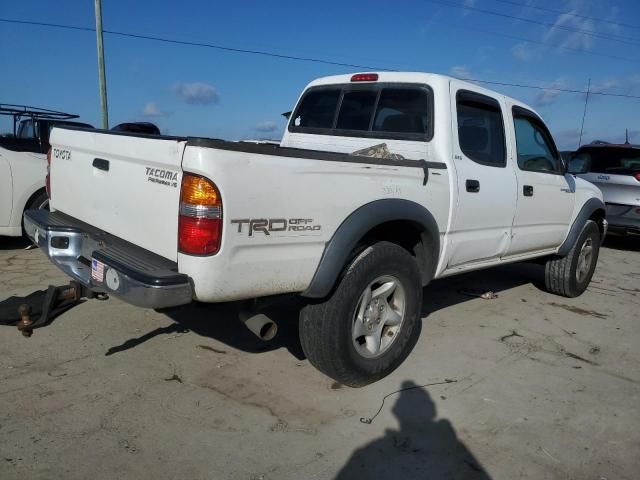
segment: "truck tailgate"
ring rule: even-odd
[[[150,137],[94,131],[54,128],[51,137],[51,207],[150,251],[175,261],[177,257],[177,239],[180,186],[182,174],[180,166],[185,145],[184,139],[172,137]]]

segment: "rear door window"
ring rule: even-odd
[[[477,163],[488,166],[497,167],[506,167],[506,155],[504,125],[501,108],[499,102],[493,98],[473,92],[462,90],[456,94],[457,108],[458,136],[460,148],[467,157]]]
[[[431,139],[433,128],[432,121],[433,113],[431,88],[421,85],[374,84],[368,85],[359,85],[347,84],[337,88],[318,87],[309,89],[300,101],[289,125],[289,131],[295,132],[330,135],[416,140],[425,141]]]

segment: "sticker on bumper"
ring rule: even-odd
[[[101,262],[93,258],[92,259],[91,263],[92,269],[91,275],[94,280],[95,280],[102,283],[104,280],[104,263]]]

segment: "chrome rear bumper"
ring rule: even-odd
[[[50,260],[64,272],[94,292],[105,292],[116,296],[133,305],[149,308],[163,308],[191,303],[193,296],[193,289],[189,276],[178,273],[176,263],[155,254],[59,212],[49,212],[42,210],[28,210],[24,216],[24,227],[28,236],[47,256]]]

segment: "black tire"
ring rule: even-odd
[[[300,339],[303,350],[312,365],[325,374],[340,383],[354,387],[364,386],[385,377],[399,366],[411,352],[419,336],[422,295],[421,275],[416,261],[413,256],[400,246],[387,242],[379,242],[361,252],[347,267],[332,294],[321,302],[307,304],[300,312]],[[352,338],[354,316],[363,293],[377,278],[391,275],[400,285],[403,293],[404,317],[389,346],[375,358],[366,358],[357,351]]]
[[[44,209],[49,210],[49,199],[45,191],[40,192],[35,194],[25,207],[25,210],[38,209]]]
[[[571,298],[579,296],[585,291],[589,284],[595,270],[598,258],[601,240],[600,231],[597,224],[593,220],[588,220],[573,246],[569,252],[565,257],[553,257],[548,260],[545,265],[545,288],[551,293]],[[592,247],[592,253],[586,273],[582,275],[578,279],[577,270],[581,252],[583,248],[589,242]]]

